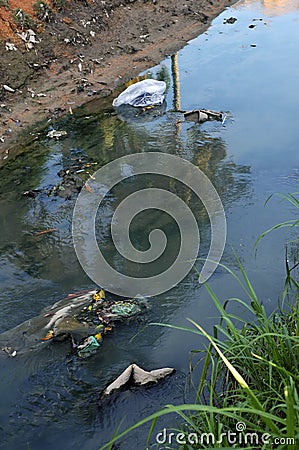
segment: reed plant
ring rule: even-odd
[[[149,424],[148,436],[143,448],[150,448],[187,450],[204,448],[209,449],[221,449],[242,448],[264,450],[272,449],[287,450],[299,449],[299,305],[298,282],[294,276],[294,272],[299,263],[295,262],[292,266],[286,265],[287,272],[285,289],[289,294],[287,300],[268,316],[258,297],[241,263],[236,256],[239,271],[238,275],[225,266],[226,271],[241,285],[244,294],[243,298],[232,298],[223,302],[206,282],[205,286],[220,315],[219,323],[214,326],[213,334],[208,334],[199,324],[188,318],[189,325],[185,327],[168,324],[156,323],[152,325],[172,328],[194,334],[195,342],[197,337],[202,347],[202,336],[206,339],[207,345],[204,353],[200,360],[202,370],[196,391],[194,402],[190,404],[168,405],[125,430],[116,434],[102,449],[112,449],[115,443],[132,431],[145,424]],[[175,414],[179,425],[168,431],[174,435],[172,442],[166,440],[161,447],[154,438],[159,432],[158,419],[166,414]],[[295,227],[299,225],[299,219],[279,224],[268,230],[259,237],[257,243],[272,230],[282,227]],[[229,312],[233,303],[239,305],[246,313],[238,316]],[[294,194],[289,194],[285,198],[299,209],[298,197]],[[195,356],[202,355],[202,350],[193,352]]]

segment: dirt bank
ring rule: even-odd
[[[20,131],[40,120],[70,113],[77,107],[97,97],[105,96],[118,86],[145,69],[154,65],[184,46],[187,41],[204,31],[212,19],[235,0],[113,0],[109,1],[93,0],[54,0],[45,2],[33,0],[0,0],[0,44],[1,50],[0,73],[1,78],[0,91],[0,159],[10,159]]]

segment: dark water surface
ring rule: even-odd
[[[275,308],[284,281],[284,246],[290,235],[288,230],[278,231],[261,241],[256,258],[252,249],[257,236],[263,231],[278,222],[295,218],[295,213],[289,204],[274,197],[265,208],[264,203],[270,194],[277,192],[286,193],[298,190],[299,160],[298,152],[299,132],[298,108],[299,100],[299,1],[269,1],[241,1],[217,18],[207,32],[189,43],[178,55],[178,72],[173,71],[174,62],[170,58],[151,70],[152,74],[161,76],[168,81],[167,113],[150,120],[131,120],[127,122],[103,112],[101,101],[56,124],[55,128],[68,130],[68,136],[57,142],[46,138],[46,132],[31,149],[1,170],[0,183],[0,287],[0,332],[6,331],[40,312],[43,307],[55,302],[70,292],[94,287],[79,265],[72,245],[71,222],[75,198],[68,200],[41,194],[35,200],[21,196],[24,190],[48,188],[60,180],[56,173],[62,168],[67,168],[78,158],[98,164],[90,167],[90,172],[123,155],[149,151],[167,152],[184,158],[200,168],[213,182],[224,205],[228,226],[227,244],[222,263],[236,269],[232,248],[236,252],[244,265],[259,296],[269,312]],[[88,360],[78,360],[71,355],[69,343],[54,344],[36,356],[30,355],[13,359],[1,358],[0,405],[1,448],[8,450],[22,450],[74,449],[95,450],[110,438],[122,418],[124,427],[165,405],[192,399],[193,394],[186,384],[185,376],[188,372],[188,351],[205,348],[205,341],[183,332],[153,326],[143,329],[150,322],[163,322],[187,325],[186,318],[191,317],[209,330],[219,317],[204,288],[199,286],[194,270],[174,289],[152,300],[152,307],[145,317],[118,327],[104,342],[100,351]],[[124,392],[98,407],[98,396],[101,389],[132,361],[147,369],[173,365],[178,371],[172,378],[150,389],[134,389]],[[178,247],[177,228],[162,214],[139,217],[134,234],[135,243],[143,249],[153,222],[160,221],[170,238],[169,259],[173,257]],[[215,122],[200,125],[181,122],[182,115],[171,111],[177,106],[187,110],[201,107],[228,112],[224,126]],[[210,232],[207,215],[182,186],[175,186],[176,191],[193,208],[200,225],[201,239],[201,256],[206,255],[209,246]],[[239,287],[223,269],[219,268],[209,281],[221,299],[241,295]],[[133,189],[131,183],[125,183],[113,193],[99,214],[107,225],[116,202]],[[144,431],[140,430],[122,442],[120,449],[144,449]],[[136,190],[157,183],[160,187],[174,189],[170,181],[146,177],[134,180]],[[107,241],[107,256],[118,262],[112,244]],[[50,228],[57,228],[53,233],[39,236],[35,233]],[[224,19],[232,16],[238,18],[234,24],[224,24]],[[165,419],[165,425],[176,423]],[[107,237],[104,229],[101,238]]]

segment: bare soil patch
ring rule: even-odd
[[[166,56],[172,54],[184,46],[187,41],[195,37],[205,30],[212,19],[235,0],[113,0],[109,1],[93,0],[50,0],[46,2],[33,0],[0,0],[0,45],[1,51],[0,70],[0,163],[13,155],[13,148],[17,145],[20,132],[30,125],[43,119],[71,113],[75,108],[93,99],[103,97],[140,72],[158,63]],[[29,44],[32,33],[34,43]]]

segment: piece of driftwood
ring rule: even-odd
[[[210,110],[204,109],[198,109],[200,110],[196,110],[188,111],[184,112],[184,116],[186,121],[190,121],[195,122],[202,123],[206,121],[213,120],[223,121],[222,113]]]
[[[141,368],[135,364],[131,364],[123,371],[119,377],[104,390],[102,395],[105,396],[110,395],[114,391],[118,390],[125,386],[130,384],[137,385],[146,385],[150,383],[156,383],[160,380],[173,373],[176,370],[173,368],[166,368],[158,369],[150,371],[146,371]]]

